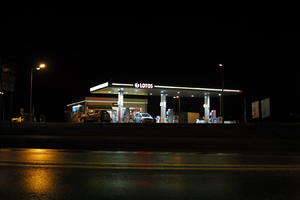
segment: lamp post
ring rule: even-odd
[[[33,79],[33,71],[36,70],[38,71],[42,69],[46,68],[46,64],[42,63],[40,64],[39,65],[39,66],[31,68],[30,77],[30,107],[29,111],[30,117],[30,121],[33,121],[33,113],[32,106],[33,108],[32,103],[32,95]]]
[[[222,118],[222,123],[224,123],[224,68],[223,64],[219,64],[220,69],[222,73],[222,91],[220,97],[220,115]]]
[[[4,98],[4,93],[1,89],[0,91],[0,121],[4,120],[4,99],[3,96]]]

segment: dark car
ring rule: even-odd
[[[108,123],[111,122],[111,118],[109,113],[107,111],[103,110],[101,110],[100,113],[100,122],[104,122]]]
[[[110,116],[108,112],[104,110],[102,110],[98,111],[100,110],[90,113],[82,114],[80,117],[80,122],[103,122],[107,123],[111,122],[111,120]]]

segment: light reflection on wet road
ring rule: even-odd
[[[299,189],[300,181],[300,156],[289,154],[242,154],[234,153],[226,154],[220,153],[216,154],[163,152],[148,152],[86,151],[39,149],[0,149],[0,199],[102,199],[221,199],[297,199],[300,195]]]

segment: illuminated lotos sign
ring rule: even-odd
[[[150,89],[154,88],[154,84],[146,83],[135,83],[134,86],[136,88],[146,89]]]

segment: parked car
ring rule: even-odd
[[[94,112],[88,113],[80,115],[79,117],[79,121],[82,122],[104,122],[108,123],[111,122],[111,118],[108,112],[104,110],[97,110]]]
[[[137,123],[153,123],[154,121],[153,117],[149,114],[147,113],[136,113],[133,121]]]
[[[11,118],[11,122],[16,123],[22,123],[24,121],[24,117],[20,116],[21,117]]]

